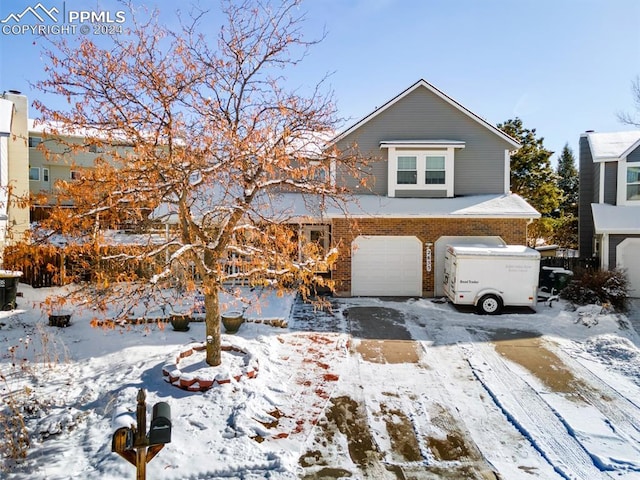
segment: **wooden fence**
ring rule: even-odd
[[[541,267],[560,267],[570,271],[581,270],[598,270],[600,267],[600,259],[597,257],[588,257],[584,258],[578,257],[543,257],[541,260]]]
[[[122,261],[117,259],[105,260],[104,256],[118,254],[124,247],[105,247],[96,252],[88,246],[81,246],[62,249],[51,246],[31,245],[20,245],[5,248],[3,261],[5,269],[22,271],[21,283],[25,283],[37,288],[60,286],[78,282],[87,282],[95,280],[98,274],[107,275],[112,272],[121,280],[133,278],[149,278],[156,271],[156,265],[152,260],[142,261],[131,260],[127,262],[124,269]],[[132,253],[130,247],[126,247],[128,253]]]

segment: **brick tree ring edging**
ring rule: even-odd
[[[204,354],[206,350],[206,343],[193,343],[181,348],[173,357],[173,360],[163,366],[162,373],[165,380],[175,386],[184,390],[195,392],[200,391],[205,391],[215,386],[231,383],[233,381],[239,382],[244,378],[251,379],[256,377],[258,372],[258,361],[256,356],[235,345],[229,344],[223,344],[220,350],[241,358],[231,362],[225,362],[225,358],[220,366],[214,367],[207,365],[203,358],[201,369],[197,368],[187,372],[179,365],[183,360],[195,354]]]

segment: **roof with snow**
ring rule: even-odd
[[[640,234],[640,209],[636,206],[618,206],[607,204],[592,204],[591,206],[593,215],[595,231],[598,234]]]
[[[518,218],[531,219],[540,217],[539,213],[517,194],[474,195],[451,198],[395,198],[373,195],[353,195],[348,198],[346,213],[344,208],[330,198],[297,193],[265,194],[255,200],[253,208],[265,217],[281,219],[292,222],[317,221],[325,219],[348,217],[355,218],[506,218]],[[177,223],[177,216],[169,204],[159,206],[152,214],[151,218],[161,220],[166,223],[173,224]],[[194,210],[204,212],[208,209],[202,205],[194,205]]]
[[[625,157],[640,145],[640,130],[631,130],[627,131],[605,133],[593,132],[587,132],[583,135],[587,137],[594,162],[615,161]]]
[[[462,245],[448,247],[458,255],[462,256],[466,255],[473,256],[492,256],[515,257],[524,257],[534,259],[540,259],[540,252],[536,250],[523,245],[509,245],[487,246]]]

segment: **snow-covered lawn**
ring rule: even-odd
[[[625,317],[590,306],[571,311],[566,304],[539,305],[537,311],[515,310],[496,317],[478,315],[426,299],[399,301],[372,299],[332,299],[333,312],[321,312],[295,302],[292,296],[265,295],[258,310],[254,304],[238,334],[224,338],[252,356],[258,366],[255,378],[245,377],[196,393],[171,385],[163,372],[190,343],[204,341],[204,323],[192,323],[188,332],[174,331],[170,325],[151,323],[112,328],[91,327],[92,311],[75,310],[68,328],[51,327],[40,302],[57,291],[20,286],[19,310],[0,315],[0,390],[5,426],[21,428],[11,408],[19,404],[30,445],[26,459],[16,462],[3,458],[1,479],[135,479],[135,468],[110,449],[114,430],[134,417],[138,390],[145,389],[148,414],[157,401],[168,402],[172,412],[172,440],[147,466],[147,479],[433,478],[574,479],[640,478],[640,339]],[[196,350],[180,368],[195,370],[203,367]],[[366,325],[376,323],[391,326],[382,337]],[[8,433],[0,432],[0,448],[8,446]]]

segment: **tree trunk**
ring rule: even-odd
[[[221,364],[221,334],[219,304],[219,290],[216,288],[211,288],[206,291],[204,296],[206,313],[205,321],[206,329],[206,361],[209,366],[217,366]]]

